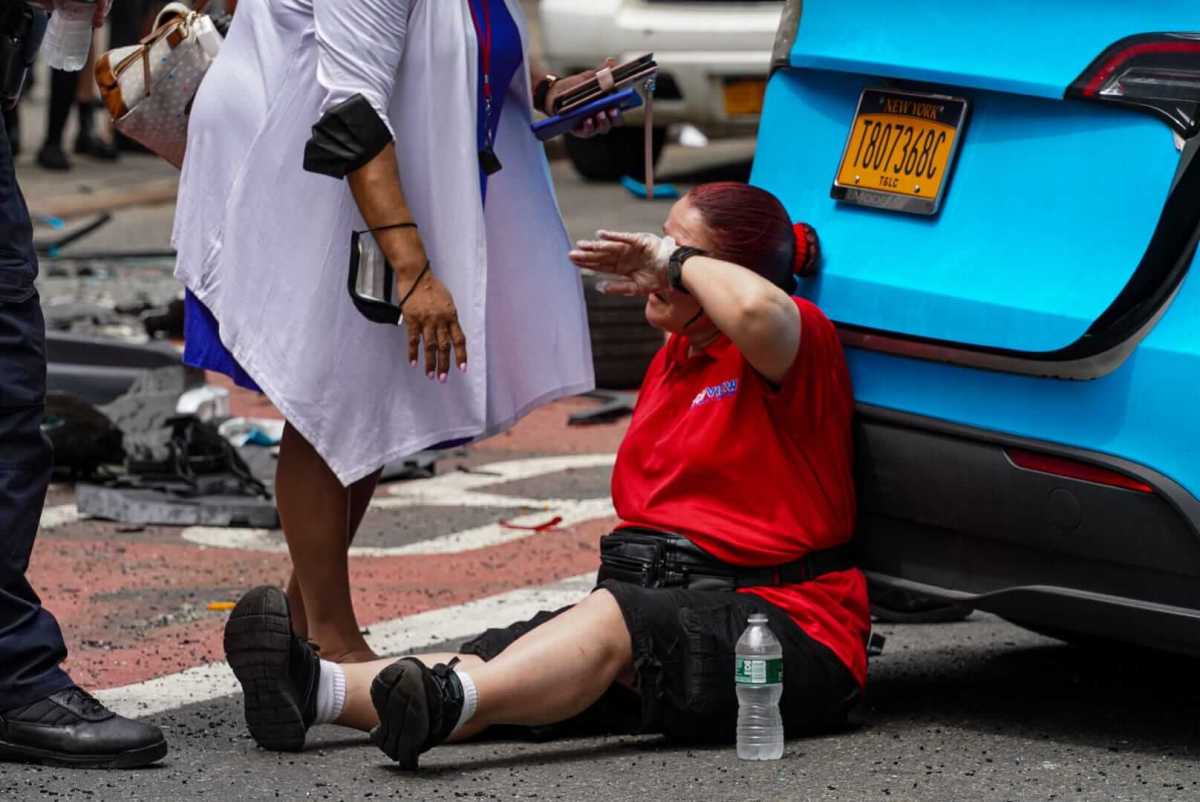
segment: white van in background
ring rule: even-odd
[[[539,5],[544,61],[552,73],[567,74],[594,67],[610,54],[621,63],[652,51],[660,67],[654,107],[654,156],[656,160],[665,143],[668,125],[689,123],[710,137],[754,133],[757,128],[774,39],[783,7],[781,0],[541,0]],[[640,111],[627,117],[630,126],[591,140],[565,137],[567,152],[580,175],[592,180],[614,180],[622,175],[641,176],[644,170]]]

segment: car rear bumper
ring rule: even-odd
[[[1111,456],[979,430],[869,406],[860,406],[856,436],[860,517],[857,545],[862,567],[875,585],[914,592],[974,606],[1038,628],[1135,642],[1164,649],[1200,654],[1200,502],[1175,482],[1152,470]],[[1149,487],[1149,493],[1019,467],[1009,456],[1013,449],[1029,450],[1113,471]]]

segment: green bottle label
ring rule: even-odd
[[[779,658],[773,659],[751,658],[745,658],[737,657],[735,667],[735,684],[757,685],[783,683],[783,660]]]

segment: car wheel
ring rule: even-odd
[[[639,127],[617,128],[606,135],[585,139],[569,135],[565,137],[566,150],[577,172],[585,179],[595,181],[615,181],[626,175],[642,180],[645,172],[643,128]],[[652,136],[652,158],[657,166],[666,142],[666,128],[654,128]]]
[[[633,389],[639,387],[651,361],[664,342],[664,335],[646,322],[644,314],[645,299],[604,295],[595,290],[595,285],[600,276],[585,272],[584,283],[594,368],[597,388],[614,390]]]

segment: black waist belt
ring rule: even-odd
[[[640,528],[623,528],[601,538],[601,565],[598,580],[612,579],[653,588],[678,587],[696,590],[732,591],[749,587],[786,585],[800,583],[828,573],[846,570],[854,566],[848,547],[842,546],[810,553],[801,559],[778,566],[752,567],[737,566],[717,560],[681,535]]]

